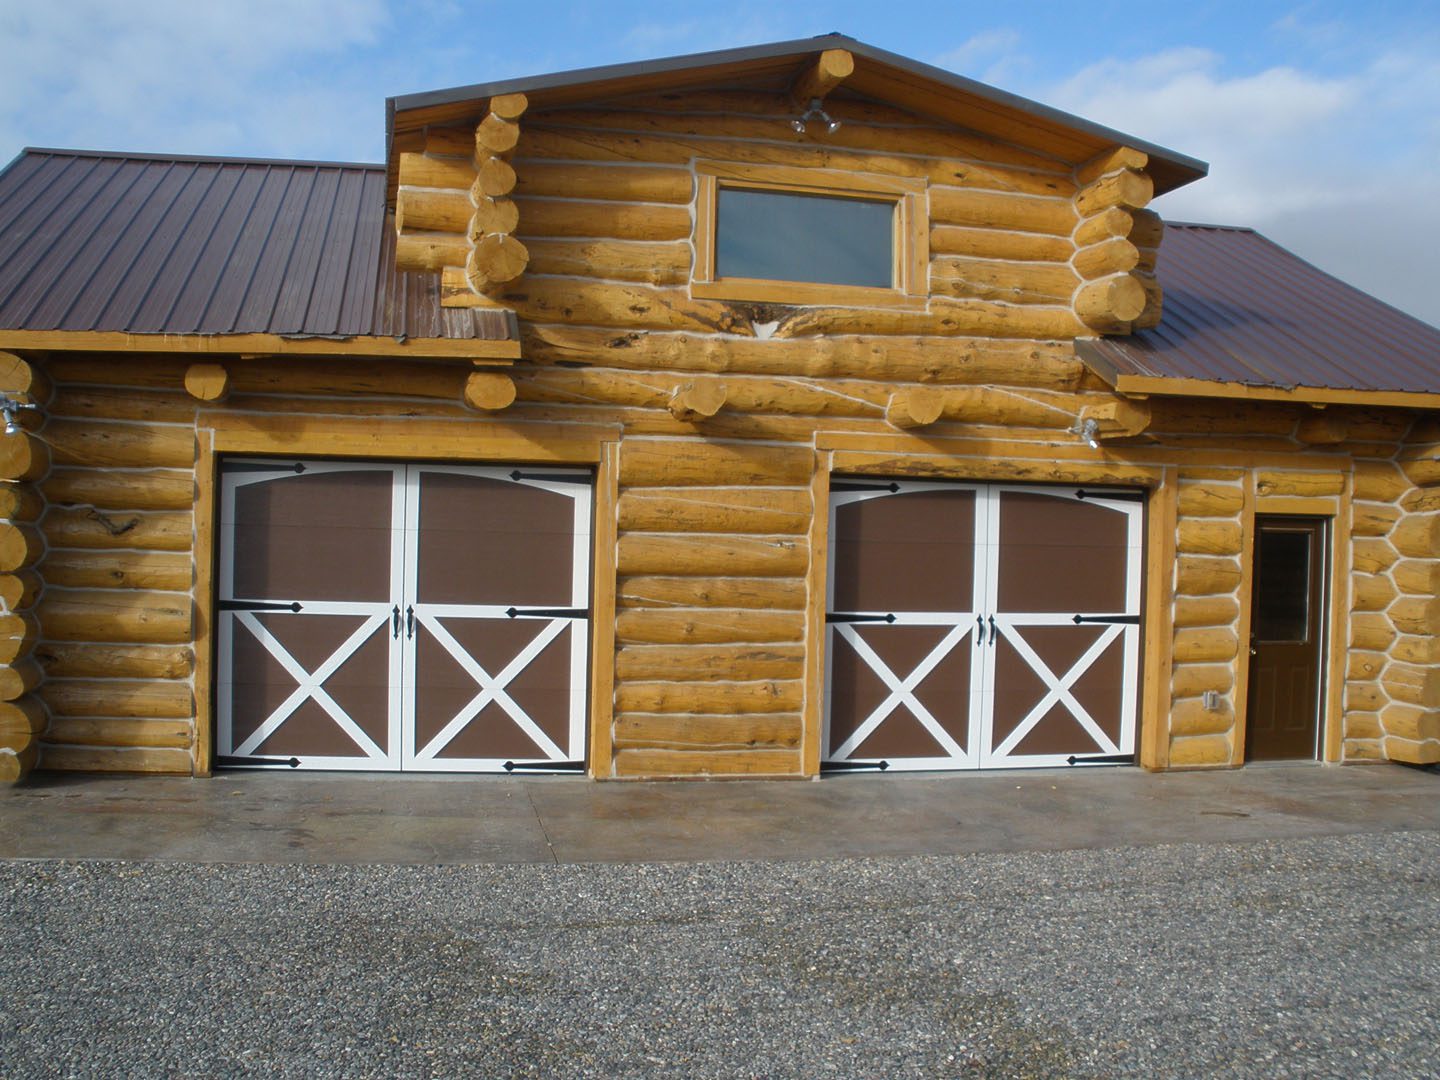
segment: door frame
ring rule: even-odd
[[[1245,676],[1236,685],[1233,760],[1236,765],[1248,763],[1250,707],[1254,676],[1250,647],[1254,618],[1254,591],[1257,580],[1256,544],[1263,521],[1306,521],[1320,525],[1319,552],[1322,563],[1319,575],[1320,591],[1316,669],[1316,734],[1313,756],[1294,761],[1335,762],[1338,758],[1337,726],[1342,720],[1332,705],[1331,696],[1339,688],[1334,668],[1343,650],[1336,650],[1338,612],[1335,597],[1342,594],[1341,572],[1348,576],[1348,565],[1342,566],[1339,556],[1340,526],[1334,510],[1323,502],[1308,510],[1300,500],[1289,500],[1288,504],[1257,505],[1246,521],[1241,590],[1242,617],[1239,628],[1239,665]]]
[[[191,771],[196,777],[214,774],[217,703],[216,571],[219,548],[219,455],[325,458],[350,461],[379,460],[401,464],[576,464],[595,468],[590,566],[591,616],[588,672],[589,728],[585,741],[586,775],[599,778],[611,776],[614,664],[615,505],[618,491],[619,425],[581,425],[472,419],[457,422],[391,418],[305,417],[271,414],[237,414],[221,409],[200,411],[197,434],[193,609],[194,688],[196,719]]]

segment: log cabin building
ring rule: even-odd
[[[1268,758],[1432,763],[1440,753],[1440,332],[1341,284],[1247,229],[1162,223],[1148,202],[1205,174],[1202,162],[834,34],[828,37],[392,98],[383,166],[28,149],[0,175],[0,605],[0,776],[15,781],[33,768],[207,775],[222,766],[416,771],[579,770],[592,777],[817,776],[830,769],[979,769],[1115,762],[1157,769],[1228,767]]]

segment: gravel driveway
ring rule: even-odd
[[[276,1074],[298,1076],[981,1076],[1410,1077],[1440,1074],[1440,831],[1244,843],[834,862],[432,867],[20,862],[0,863],[7,945],[0,960],[0,1072],[9,1077]]]

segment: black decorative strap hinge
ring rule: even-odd
[[[1090,499],[1106,499],[1116,501],[1143,502],[1148,498],[1145,492],[1130,490],[1104,491],[1077,489],[1074,494],[1079,500]]]
[[[896,620],[894,613],[882,614],[827,613],[824,620],[828,623],[883,622],[893,624]]]
[[[588,473],[528,473],[517,469],[508,474],[512,481],[519,482],[527,480],[589,485],[593,484],[593,476]]]
[[[563,618],[584,619],[589,617],[590,613],[588,608],[520,608],[511,606],[504,612],[511,620],[519,617],[538,618]]]
[[[236,600],[219,600],[217,606],[221,611],[288,611],[299,614],[303,609],[299,602],[275,602]]]
[[[272,463],[252,462],[225,462],[221,471],[225,473],[252,472],[258,473],[289,472],[300,474],[306,472],[306,467],[302,462],[286,463],[277,461]]]
[[[898,493],[900,489],[898,483],[879,484],[843,481],[831,483],[830,488],[831,492],[873,491],[887,491],[891,493]]]
[[[300,758],[292,757],[283,759],[277,758],[226,756],[217,756],[214,763],[220,767],[279,767],[298,768],[301,764]]]
[[[583,772],[585,768],[584,761],[536,761],[526,762],[506,761],[502,766],[507,773],[517,771],[568,772]]]
[[[874,762],[856,761],[833,761],[821,763],[821,775],[828,773],[863,771],[886,771],[891,765],[886,759]]]
[[[1109,765],[1132,764],[1134,760],[1134,754],[1121,754],[1117,755],[1072,755],[1066,759],[1067,763],[1072,766],[1079,765]]]
[[[1101,615],[1083,616],[1076,613],[1072,621],[1077,625],[1089,623],[1094,624],[1115,624],[1138,625],[1140,621],[1139,615]]]

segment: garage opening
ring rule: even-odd
[[[220,469],[220,530],[217,575],[217,764],[222,766],[401,771],[489,772],[522,769],[569,771],[583,770],[592,478],[584,472],[536,467],[226,459]]]
[[[1134,763],[1138,696],[1143,548],[1143,493],[1110,489],[838,479],[832,483],[827,611],[827,685],[823,764],[833,771],[858,768],[974,769]]]

